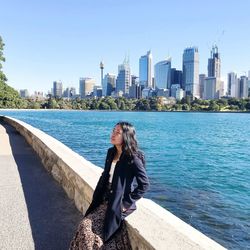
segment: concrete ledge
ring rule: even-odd
[[[76,206],[83,214],[89,205],[92,198],[93,191],[100,176],[102,169],[88,161],[54,138],[24,122],[8,117],[2,117],[3,120],[13,126],[21,134],[37,153],[42,160],[44,167],[50,172],[54,179],[60,183],[70,199],[74,199]],[[138,208],[136,211],[126,218],[126,224],[128,229],[129,235],[133,249],[147,250],[150,249],[183,249],[187,250],[192,249],[225,249],[220,245],[169,212],[149,199],[142,199],[137,202]]]

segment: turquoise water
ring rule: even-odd
[[[146,112],[105,112],[91,111],[87,112],[75,111],[0,111],[0,115],[8,115],[24,121],[46,132],[61,141],[87,159],[99,166],[103,166],[107,148],[111,146],[109,142],[110,133],[115,123],[120,120],[126,120],[132,122],[135,126],[140,147],[146,153],[147,170],[151,183],[151,187],[146,197],[150,198],[170,211],[174,214],[226,247],[232,249],[250,249],[250,141],[250,114],[208,113],[168,113]]]

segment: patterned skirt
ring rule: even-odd
[[[86,216],[80,223],[77,230],[75,235],[70,245],[70,250],[93,250],[97,249],[106,250],[132,250],[129,239],[127,231],[125,227],[125,223],[123,222],[121,227],[109,241],[105,243],[103,241],[102,234],[104,223],[105,214],[107,209],[107,202],[103,202],[102,204],[91,213]]]

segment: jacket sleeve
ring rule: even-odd
[[[102,196],[103,185],[104,177],[104,171],[103,171],[101,176],[100,177],[98,181],[95,189],[93,194],[92,201],[85,214],[85,216],[87,215],[95,209],[99,204],[100,202],[101,204]]]
[[[130,195],[131,199],[132,199],[135,201],[136,201],[141,198],[144,194],[149,188],[149,181],[144,164],[143,163],[136,155],[134,158],[134,162],[132,165],[135,177],[137,181],[137,186]]]
[[[85,216],[87,215],[91,212],[102,202],[103,196],[105,189],[105,177],[107,169],[106,168],[106,163],[105,166],[104,170],[101,175],[98,181],[95,189],[93,194],[92,201],[90,205],[85,214]],[[104,162],[107,162],[109,156],[110,150],[109,148],[106,158],[106,161]]]

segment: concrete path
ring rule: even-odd
[[[47,172],[42,165],[40,159],[19,133],[12,127],[0,120],[0,249],[5,250],[30,249],[59,250],[67,249],[76,229],[78,224],[83,217],[74,206],[73,201],[69,200],[61,187]]]

